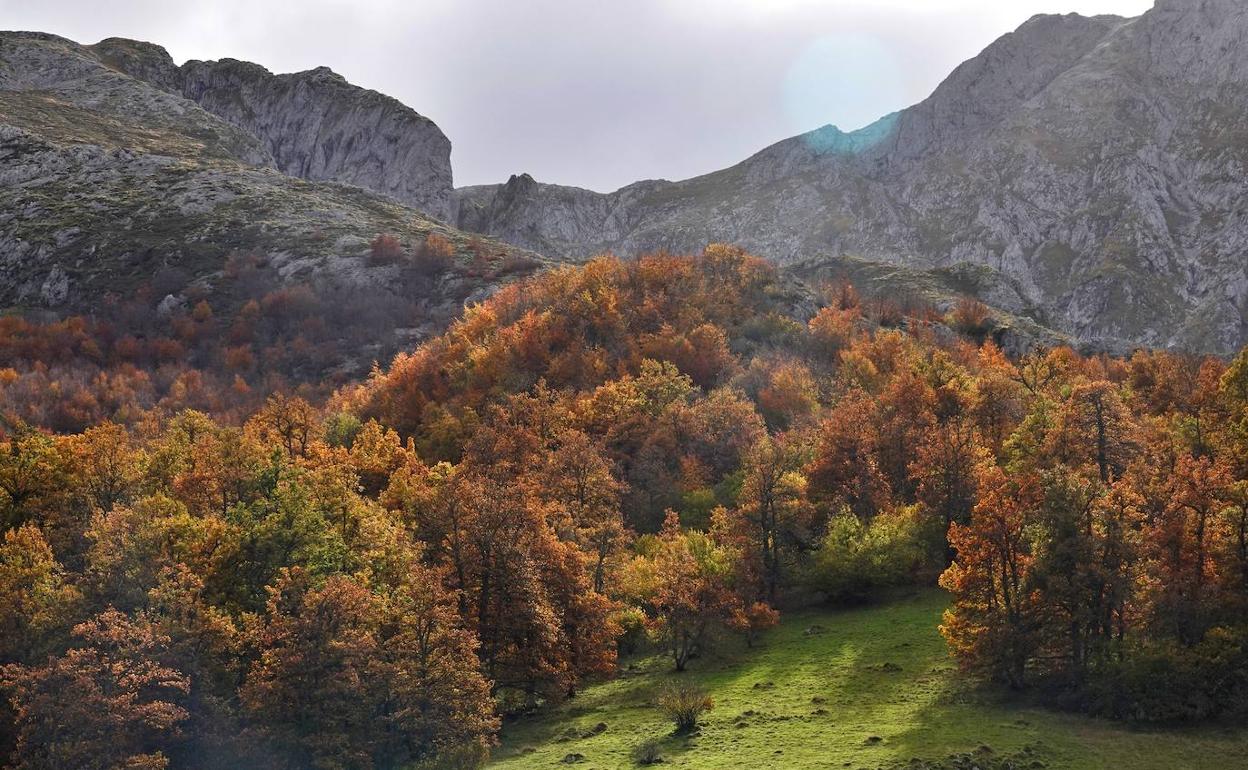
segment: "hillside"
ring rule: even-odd
[[[936,628],[949,597],[935,590],[866,609],[804,611],[787,617],[755,650],[736,645],[675,678],[667,661],[648,657],[622,661],[619,679],[589,687],[558,710],[506,723],[491,767],[500,770],[558,766],[570,755],[583,757],[571,766],[603,770],[634,767],[633,750],[647,740],[658,739],[663,760],[659,767],[702,768],[744,767],[835,768],[993,769],[1003,767],[1061,770],[1170,770],[1177,767],[1216,770],[1233,766],[1248,748],[1248,730],[1227,728],[1138,731],[1118,724],[1050,711],[979,691],[958,673]],[[697,682],[716,700],[695,738],[674,737],[653,703],[664,684],[673,680]]]
[[[40,326],[0,318],[0,360],[29,362],[0,369],[0,684],[11,708],[0,712],[0,749],[21,770],[136,767],[170,770],[482,768],[503,736],[499,765],[621,767],[643,740],[674,766],[898,767],[996,770],[1231,765],[1244,737],[1212,726],[1241,723],[1248,712],[1248,350],[1233,361],[1163,352],[1086,356],[1066,347],[1011,357],[991,341],[996,322],[982,304],[963,300],[951,310],[866,300],[848,283],[814,295],[769,261],[719,244],[692,256],[602,257],[506,285],[410,352],[325,396],[326,379],[296,393],[271,378],[339,360],[338,350],[309,340],[319,330],[358,333],[370,304],[278,287],[266,291],[260,263],[231,259],[226,276],[236,289],[265,292],[234,319],[218,319],[208,299],[155,318],[140,312],[150,293],[104,307],[100,317]],[[429,266],[471,276],[426,247],[396,269],[427,279]],[[665,682],[693,687],[664,693],[666,715],[650,705]],[[146,336],[117,333],[138,318]]]
[[[285,326],[268,339],[234,339],[231,344],[329,346],[333,350],[313,365],[261,367],[253,382],[271,373],[315,383],[332,371],[361,376],[402,347],[442,329],[465,305],[544,265],[542,258],[521,249],[460,232],[434,217],[445,210],[450,188],[449,143],[433,123],[393,100],[351,85],[326,69],[278,77],[245,62],[190,62],[179,69],[159,46],[112,38],[90,47],[41,33],[0,32],[0,306],[39,319],[85,314],[115,322],[121,333],[144,338],[174,336],[169,328],[203,300],[217,321],[229,321],[268,292],[284,289],[310,293],[340,313],[320,312],[326,328]],[[422,268],[414,262],[434,243],[438,257]],[[242,283],[235,268],[244,262],[255,268]],[[121,316],[107,309],[120,301],[134,306]],[[380,235],[388,236],[381,254],[372,246]]]
[[[830,126],[779,143],[728,169],[681,182],[642,181],[610,194],[538,183],[523,174],[504,184],[456,190],[456,222],[464,229],[484,233],[552,255],[583,257],[609,250],[627,255],[659,248],[688,252],[710,241],[731,241],[782,263],[849,257],[919,269],[971,267],[996,273],[1016,288],[1015,303],[1035,320],[1079,339],[1112,346],[1130,343],[1229,353],[1248,340],[1245,261],[1248,227],[1243,218],[1248,140],[1243,131],[1248,109],[1248,8],[1237,0],[1162,0],[1140,18],[1037,16],[955,70],[928,99],[854,133]]]
[[[1248,755],[1248,1],[1160,0],[1141,18],[1037,16],[957,69],[927,100],[850,134],[831,126],[776,144],[731,168],[684,182],[643,181],[607,195],[513,176],[506,184],[453,190],[449,140],[428,117],[323,68],[283,75],[237,60],[175,62],[159,45],[112,37],[90,46],[40,32],[0,32],[0,768],[11,770],[521,770],[535,767],[850,770],[1228,770]],[[433,18],[385,7],[360,9],[397,28]]]
[[[352,86],[326,69],[280,77],[244,62],[191,62],[178,69],[160,47],[112,38],[90,47],[40,33],[3,33],[0,37],[0,149],[5,160],[0,215],[5,272],[0,302],[54,306],[97,298],[107,289],[123,289],[128,277],[160,263],[207,275],[231,250],[284,254],[292,271],[325,265],[345,278],[361,278],[336,260],[359,256],[373,236],[388,231],[411,241],[436,231],[465,249],[468,238],[439,222],[450,187],[449,144],[434,124],[393,100]],[[101,286],[103,273],[116,278],[117,286]],[[497,245],[498,253],[519,253]]]

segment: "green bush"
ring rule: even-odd
[[[1097,715],[1139,722],[1160,723],[1206,720],[1218,717],[1240,717],[1248,715],[1248,630],[1215,628],[1197,645],[1186,647],[1176,642],[1150,642],[1131,645],[1124,652],[1094,669],[1082,694],[1085,709]]]
[[[806,575],[808,585],[824,594],[830,602],[850,604],[869,600],[882,589],[907,583],[923,560],[924,549],[921,544],[918,524],[910,508],[893,513],[880,515],[865,525],[854,515],[846,511],[832,518]]]
[[[630,655],[635,653],[640,649],[647,639],[647,619],[643,610],[634,606],[628,606],[619,610],[615,615],[614,619],[619,631],[617,638],[617,650],[622,655]]]
[[[350,448],[363,425],[359,418],[348,412],[338,412],[327,419],[324,426],[324,433],[325,441],[332,446],[346,448]]]

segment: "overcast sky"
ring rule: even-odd
[[[773,142],[831,122],[848,131],[924,98],[955,66],[1036,13],[1139,14],[1152,5],[1151,0],[0,0],[0,28],[48,30],[88,44],[113,35],[162,43],[177,61],[234,57],[258,62],[279,73],[327,65],[353,82],[394,96],[436,121],[452,142],[454,175],[458,185],[503,181],[510,173],[529,172],[538,179],[606,191],[645,177],[680,179],[733,164]]]

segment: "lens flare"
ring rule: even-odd
[[[810,43],[797,57],[788,69],[783,86],[784,114],[794,132],[807,131],[830,123],[848,131],[869,125],[881,117],[906,106],[907,93],[903,73],[890,49],[874,38],[859,36],[824,36]]]

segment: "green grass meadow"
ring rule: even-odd
[[[659,656],[625,661],[619,678],[589,687],[555,710],[507,723],[490,767],[499,770],[542,767],[634,768],[633,749],[647,739],[661,740],[662,767],[701,768],[878,768],[904,765],[912,759],[940,760],[962,752],[1014,756],[1031,768],[1166,770],[1193,768],[1248,768],[1248,731],[1225,727],[1148,730],[996,700],[964,682],[948,656],[937,626],[948,597],[935,589],[869,609],[791,613],[752,650],[736,640],[725,640],[717,657],[694,661],[686,674],[673,674],[670,661]],[[716,704],[693,737],[676,737],[653,705],[659,687],[675,678],[695,681],[710,692]]]

